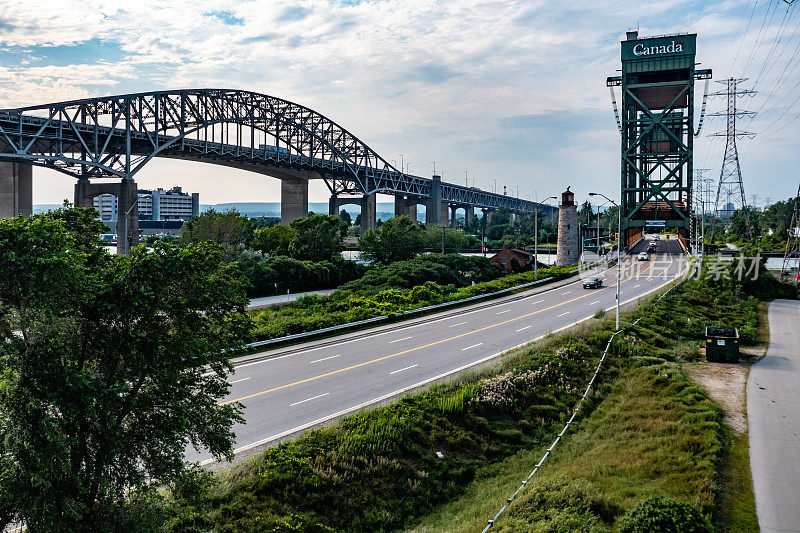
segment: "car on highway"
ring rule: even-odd
[[[603,282],[602,277],[598,276],[590,276],[583,280],[583,288],[598,288],[602,287]]]
[[[649,256],[647,252],[642,252],[638,254],[638,260],[641,261],[647,261],[649,260]]]

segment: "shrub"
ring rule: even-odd
[[[619,526],[620,533],[711,533],[712,529],[710,525],[700,512],[687,503],[677,501],[670,498],[654,496],[642,501],[624,515]]]

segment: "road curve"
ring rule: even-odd
[[[747,408],[751,466],[758,521],[762,532],[800,532],[800,349],[800,301],[790,300],[774,300],[769,307],[770,343],[765,357],[751,368],[747,383]]]
[[[615,305],[615,268],[603,272],[604,284],[600,289],[583,289],[580,278],[546,291],[538,289],[489,303],[482,303],[403,324],[375,328],[366,335],[362,332],[352,338],[348,335],[250,356],[256,361],[238,363],[234,374],[228,378],[232,388],[223,402],[241,402],[246,423],[234,426],[237,457],[245,457],[275,440],[494,358],[505,351],[590,318],[600,309],[612,310]],[[623,303],[635,300],[668,283],[684,271],[687,264],[677,242],[661,240],[651,261],[635,261],[636,254],[645,243],[633,250],[630,259],[623,260],[621,299]],[[212,463],[208,453],[189,448],[186,460]]]

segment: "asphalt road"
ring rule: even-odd
[[[761,532],[800,532],[800,302],[789,300],[776,300],[769,305],[770,343],[765,357],[751,368],[747,384],[747,407],[751,466],[758,519]]]
[[[600,289],[583,289],[580,279],[550,290],[540,289],[399,324],[375,328],[366,335],[362,332],[248,357],[271,356],[254,362],[238,362],[235,374],[229,377],[232,387],[224,402],[241,402],[247,423],[235,426],[236,453],[246,456],[272,441],[496,357],[503,352],[592,317],[599,308],[611,310],[615,307],[616,268],[602,272],[604,283]],[[662,286],[683,272],[687,264],[677,242],[661,239],[651,261],[637,261],[635,254],[647,245],[642,242],[623,263],[621,298],[623,303],[634,300]],[[187,460],[211,462],[209,454],[191,449],[187,451]]]

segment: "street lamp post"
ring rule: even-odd
[[[619,330],[620,324],[620,294],[621,272],[621,243],[622,239],[621,230],[621,206],[603,194],[601,193],[594,193],[590,192],[588,196],[601,196],[618,208],[618,231],[617,254],[616,285],[616,329]]]
[[[493,184],[493,191],[496,195],[497,191],[497,180],[494,178],[492,178]]]
[[[539,241],[538,224],[539,213],[538,206],[538,202],[535,212],[535,226],[534,249],[534,262],[535,280],[538,280],[538,239]],[[556,199],[556,196],[552,196],[545,199],[544,202],[546,205],[552,199]]]

